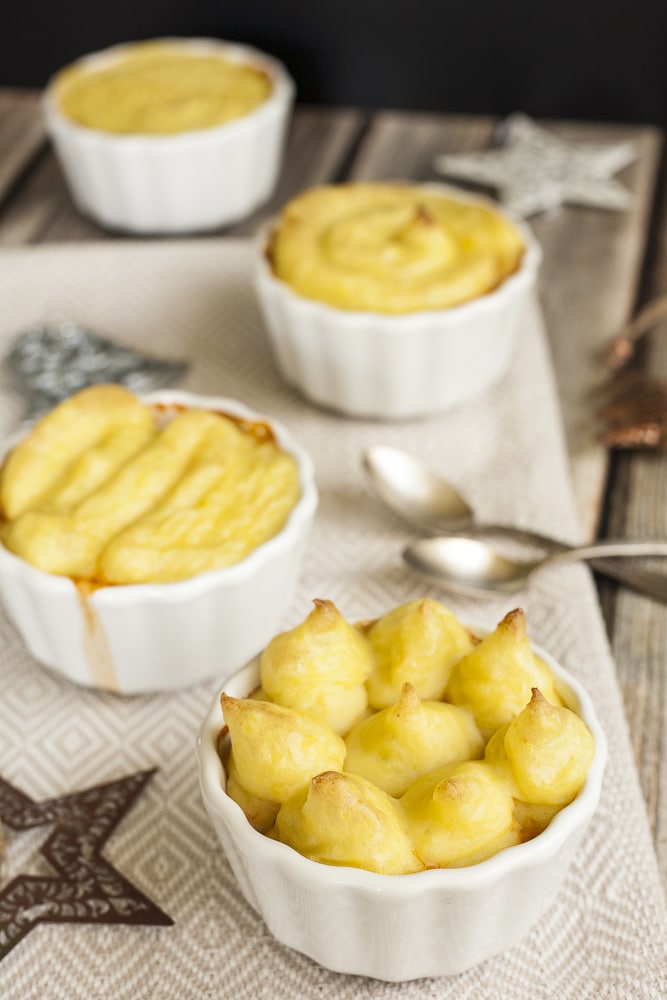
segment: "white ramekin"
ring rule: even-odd
[[[274,89],[268,99],[245,116],[211,128],[163,136],[145,135],[120,135],[80,126],[60,112],[55,95],[55,79],[49,82],[43,103],[46,125],[77,207],[103,226],[116,230],[145,234],[183,233],[209,230],[241,220],[270,197],[277,182],[295,91],[292,79],[280,62],[250,47],[209,39],[164,39],[196,53],[222,53],[226,57],[259,67],[270,76]],[[125,53],[127,46],[121,45],[83,57],[78,64],[93,67],[112,62]]]
[[[0,545],[0,598],[30,652],[37,660],[78,684],[127,694],[181,688],[212,676],[227,677],[261,649],[281,627],[293,595],[318,498],[311,459],[280,423],[229,399],[172,391],[143,396],[145,402],[213,410],[269,424],[279,445],[296,458],[302,494],[283,528],[239,563],[176,583],[104,586],[85,598],[71,579],[38,570]]]
[[[511,219],[522,235],[526,247],[519,269],[493,291],[454,308],[393,315],[340,309],[300,296],[274,275],[266,254],[271,228],[265,229],[256,245],[254,284],[276,363],[284,379],[312,402],[352,417],[391,420],[419,417],[451,408],[483,393],[503,376],[510,366],[519,329],[534,292],[542,250],[527,226],[491,201],[445,185],[424,185],[425,190],[439,191],[462,201],[485,204]]]
[[[584,719],[595,738],[596,753],[583,788],[575,800],[560,811],[545,830],[532,840],[505,850],[481,863],[467,868],[430,870],[408,875],[388,876],[353,868],[331,866],[309,860],[288,846],[260,834],[250,825],[240,807],[225,794],[225,774],[215,744],[224,721],[218,693],[205,719],[197,741],[200,788],[204,804],[246,901],[261,915],[276,940],[306,955],[328,969],[393,981],[457,974],[518,943],[556,898],[573,855],[598,804],[606,755],[606,741],[592,703],[584,688],[546,652],[534,647],[555,673],[559,691]],[[259,682],[258,657],[226,682],[220,690],[244,698]],[[490,630],[471,624],[472,631],[481,637]]]

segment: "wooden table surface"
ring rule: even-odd
[[[548,122],[549,129],[574,142],[635,141],[638,158],[618,176],[634,193],[634,205],[628,212],[608,212],[589,208],[561,207],[534,217],[530,222],[545,252],[539,288],[561,397],[573,481],[584,538],[667,536],[667,459],[663,453],[609,452],[596,440],[593,391],[604,375],[602,347],[644,302],[667,291],[667,205],[662,182],[662,135],[652,127],[594,123]],[[479,150],[491,144],[497,121],[484,117],[300,107],[296,110],[280,182],[272,200],[244,223],[224,231],[228,235],[247,235],[297,191],[316,183],[349,179],[405,178],[421,181],[437,180],[432,166],[435,154]],[[663,880],[667,885],[667,606],[600,579],[599,593],[617,668],[638,768]],[[0,89],[0,248],[69,241],[105,241],[113,236],[77,213],[42,128],[37,92]],[[642,351],[642,366],[656,376],[667,378],[667,324],[655,326]]]

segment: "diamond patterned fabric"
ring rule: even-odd
[[[531,637],[558,658],[589,689],[606,730],[610,754],[600,806],[556,902],[519,946],[457,977],[392,984],[334,974],[276,943],[242,897],[200,803],[194,752],[195,735],[220,679],[172,694],[126,698],[77,688],[31,660],[10,623],[0,617],[0,774],[38,801],[156,766],[160,769],[106,845],[105,856],[176,921],[172,928],[44,924],[35,929],[0,963],[0,993],[5,1000],[200,999],[224,996],[244,1000],[303,997],[495,1000],[661,997],[667,993],[667,916],[613,665],[591,577],[583,565],[559,566],[537,575],[526,594],[475,602],[451,598],[404,568],[399,553],[410,534],[368,494],[360,462],[362,450],[372,443],[393,443],[419,456],[460,486],[483,517],[514,522],[575,541],[579,540],[554,383],[538,310],[524,329],[512,372],[486,397],[437,417],[398,425],[353,421],[312,408],[284,386],[274,368],[250,285],[251,245],[239,239],[30,248],[0,254],[0,348],[5,355],[18,332],[33,322],[71,318],[140,350],[191,362],[184,389],[236,398],[283,421],[314,457],[321,500],[288,626],[306,617],[313,597],[330,598],[347,616],[376,615],[424,593],[443,600],[462,618],[494,626],[511,607],[525,607]],[[9,831],[0,886],[19,872],[44,872],[38,849],[46,834],[40,829],[18,836]],[[21,422],[23,405],[6,371],[0,374],[0,432],[6,436]]]

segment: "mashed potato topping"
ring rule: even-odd
[[[125,46],[117,57],[91,64],[83,62],[67,67],[56,78],[56,93],[60,108],[67,117],[86,127],[122,134],[169,134],[209,128],[246,115],[266,100],[272,92],[272,84],[267,74],[258,67],[227,58],[211,49],[198,51],[172,42],[152,41]]]
[[[227,774],[227,792],[257,830],[284,843],[311,859],[333,865],[348,865],[386,874],[406,874],[426,868],[472,866],[504,849],[537,836],[580,791],[595,753],[594,739],[582,718],[559,698],[551,669],[533,653],[527,638],[523,611],[515,609],[483,640],[469,634],[448,609],[426,597],[394,609],[375,621],[349,625],[330,601],[315,601],[315,609],[301,624],[275,638],[260,659],[260,687],[246,699],[221,695],[225,725],[218,744]],[[380,656],[386,658],[392,638],[404,683],[393,704],[375,710],[370,697],[359,699],[359,689],[371,691]],[[422,682],[430,671],[439,696],[422,698],[410,678]],[[443,685],[442,662],[458,659]],[[467,634],[468,644],[461,645],[458,630]],[[383,641],[372,645],[374,629]],[[341,727],[342,718],[358,720]],[[333,668],[340,661],[341,675]]]
[[[268,254],[275,275],[301,295],[342,309],[397,314],[450,308],[492,291],[518,268],[525,248],[518,230],[503,215],[480,203],[460,199],[432,188],[408,184],[370,182],[317,187],[297,196],[284,208],[271,237]]]
[[[235,564],[281,529],[300,494],[296,461],[278,446],[266,425],[243,422],[223,414],[196,409],[161,410],[147,406],[121,386],[105,385],[83,390],[46,415],[7,457],[0,478],[1,539],[8,549],[43,571],[101,584],[161,583],[185,579],[206,571]]]

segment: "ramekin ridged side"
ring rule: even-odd
[[[294,83],[282,63],[250,47],[204,39],[168,39],[192,51],[217,51],[265,70],[271,78],[274,88],[267,100],[245,116],[211,128],[163,136],[114,134],[80,126],[59,111],[52,81],[44,94],[43,108],[47,127],[76,206],[103,226],[122,231],[146,234],[186,233],[209,230],[241,220],[270,197],[278,180],[295,91]],[[118,58],[126,46],[118,46],[83,58],[80,62],[91,66]]]
[[[596,741],[595,757],[582,790],[574,801],[557,814],[545,831],[531,841],[510,848],[477,865],[458,869],[438,869],[400,876],[387,876],[352,868],[324,865],[305,858],[289,847],[253,830],[239,806],[225,794],[225,773],[216,748],[217,738],[224,721],[219,699],[221,691],[244,698],[259,682],[259,659],[253,661],[226,682],[214,700],[200,730],[197,745],[200,787],[204,805],[246,900],[260,914],[276,939],[332,970],[394,981],[457,974],[518,943],[556,898],[574,854],[597,807],[606,757],[606,741],[590,698],[580,684],[545,651],[533,647],[554,671],[560,691],[586,721]],[[473,624],[470,628],[480,636],[489,631]]]
[[[318,499],[311,459],[281,424],[232,400],[173,391],[150,394],[144,401],[216,410],[251,420],[265,420],[274,431],[278,444],[297,459],[302,494],[283,528],[237,564],[174,583],[102,587],[85,597],[70,579],[42,572],[0,546],[0,594],[6,610],[34,658],[76,683],[127,694],[182,688],[212,676],[227,677],[257,653],[281,627],[293,596]]]
[[[493,291],[452,309],[415,312],[400,316],[340,309],[300,296],[273,274],[267,254],[270,226],[256,243],[254,286],[277,367],[285,381],[313,403],[356,418],[401,420],[424,416],[451,408],[478,396],[501,379],[510,366],[520,328],[533,299],[541,255],[540,246],[528,228],[518,220],[512,219],[524,238],[525,250],[519,269]],[[455,198],[489,205],[488,201],[456,190]],[[424,185],[451,195],[453,189],[440,185]]]

